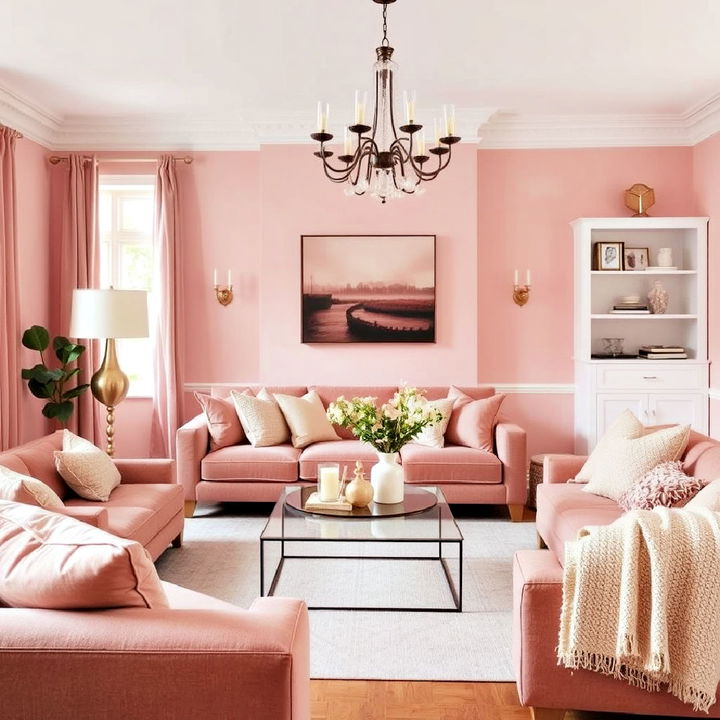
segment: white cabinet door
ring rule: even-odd
[[[601,393],[597,396],[597,410],[596,437],[592,443],[593,447],[603,435],[608,427],[624,410],[630,409],[643,424],[649,424],[649,414],[646,393]]]
[[[689,424],[698,432],[707,433],[708,402],[705,394],[697,393],[650,393],[648,399],[649,423],[653,425],[668,424]]]

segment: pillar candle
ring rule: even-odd
[[[339,467],[324,467],[320,468],[319,481],[319,492],[320,500],[326,502],[333,501],[338,498],[339,486]]]

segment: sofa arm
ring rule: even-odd
[[[509,505],[524,505],[527,499],[527,440],[525,430],[515,424],[507,423],[500,423],[496,426],[495,435],[495,443],[497,456],[503,465],[503,480],[506,487],[506,500]]]
[[[303,601],[286,598],[267,598],[255,603],[249,610],[189,609],[184,610],[127,608],[85,612],[0,608],[3,631],[0,637],[0,688],[3,720],[26,720],[33,717],[72,720],[102,716],[105,720],[136,718],[172,718],[176,720],[243,717],[249,720],[310,720],[308,615]],[[43,667],[43,692],[37,692],[38,667]],[[93,678],[78,689],[78,678]],[[78,692],[67,693],[74,686]]]
[[[174,460],[164,458],[142,459],[115,459],[114,463],[121,475],[123,484],[174,484],[176,480],[176,469]]]
[[[565,483],[576,476],[583,466],[587,459],[587,456],[583,456],[570,454],[549,454],[545,456],[543,466],[543,483]]]
[[[178,483],[182,484],[184,488],[186,501],[196,501],[196,486],[201,478],[201,461],[208,451],[209,434],[205,414],[199,414],[178,429],[176,441],[177,465],[177,473]]]
[[[109,530],[107,510],[103,507],[85,506],[66,506],[59,510],[54,511],[63,515],[77,519],[100,529]]]

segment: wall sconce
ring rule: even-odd
[[[516,304],[521,307],[528,303],[531,285],[531,271],[526,269],[526,281],[524,285],[519,285],[519,273],[517,269],[514,270],[513,300]]]
[[[218,301],[221,305],[226,306],[232,302],[233,298],[232,281],[231,270],[228,270],[227,277],[227,284],[225,287],[221,287],[218,283],[218,274],[217,269],[214,269],[214,287]]]

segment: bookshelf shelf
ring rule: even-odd
[[[580,218],[571,223],[574,235],[574,331],[576,452],[584,454],[591,450],[607,428],[623,410],[630,408],[645,425],[687,423],[707,434],[709,372],[707,354],[707,218],[695,217],[649,218]],[[592,270],[593,250],[597,242],[622,243],[626,248],[647,248],[650,263],[656,265],[660,248],[670,248],[677,270],[606,271]],[[606,352],[611,340],[621,341],[623,355],[636,355],[640,346],[676,346],[685,348],[687,359],[639,359],[621,360],[592,357]],[[614,305],[637,302],[647,304],[648,293],[658,280],[669,294],[668,311],[664,314],[609,313]],[[645,363],[653,365],[651,373],[641,370]]]

